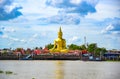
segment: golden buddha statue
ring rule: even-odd
[[[66,43],[65,39],[62,38],[63,32],[62,34],[61,26],[58,33],[58,38],[54,40],[54,47],[51,49],[50,50],[51,53],[57,52],[66,53],[68,52],[68,49],[66,49]]]

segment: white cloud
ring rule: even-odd
[[[8,38],[8,35],[5,35],[5,34],[0,37],[2,38]]]
[[[4,8],[5,12],[10,13],[11,13],[11,10],[12,12],[14,8],[19,7],[21,7],[17,5],[19,4],[15,3],[10,4],[12,5],[6,5]]]
[[[46,0],[36,0],[38,1],[32,0],[24,0],[26,1],[22,0],[24,1],[18,1],[21,6],[24,7],[20,10],[23,14],[24,18],[30,21],[36,20],[40,18],[43,18],[44,16],[44,18],[52,16],[57,14],[58,13],[58,9],[51,7],[46,6],[45,3]]]
[[[81,0],[71,0],[69,1],[74,4],[78,4],[83,1]]]
[[[19,39],[17,38],[9,37],[7,38],[13,41],[19,41]]]
[[[24,1],[19,3],[22,5],[23,9],[21,11],[25,14],[39,14],[41,17],[41,13],[42,15],[45,14],[50,14],[47,12],[52,11],[51,13],[53,14],[57,12],[55,11],[58,10],[50,7],[46,7],[45,2],[45,0],[36,0],[38,1],[32,0],[26,0],[26,2],[24,2]]]
[[[14,28],[10,27],[6,27],[4,30],[4,32],[15,32],[16,30]]]
[[[41,35],[43,36],[47,36],[47,33],[46,32],[42,32]]]
[[[0,8],[3,7],[6,1],[7,0],[0,0]]]
[[[70,44],[74,43],[82,41],[80,40],[82,39],[77,36],[73,36],[72,38],[68,39],[68,43]]]
[[[34,33],[33,38],[36,38],[38,35],[39,34],[35,34]]]
[[[108,27],[107,25],[106,31],[108,31],[114,29],[114,28],[111,23]]]
[[[14,37],[7,36],[9,37],[6,38],[14,42],[21,42],[25,43],[27,41],[23,39],[19,39]]]
[[[62,2],[65,0],[52,0],[48,0],[48,3],[50,1],[51,3],[51,5],[56,6],[58,4],[64,3]]]
[[[114,29],[114,25],[113,27],[111,23],[110,25],[109,25],[104,29],[100,32],[103,33],[107,33],[109,31]]]
[[[39,20],[42,24],[44,22],[46,24],[76,24],[76,25],[80,23],[80,17],[78,15],[74,14],[69,15],[67,14],[60,14],[50,17],[44,18],[40,18]]]
[[[106,0],[102,1],[104,0],[100,0],[98,4],[97,4],[95,8],[96,8],[97,12],[92,14],[89,14],[85,17],[88,18],[92,18],[98,20],[102,20],[106,18],[110,18],[119,17],[120,13],[119,11],[120,9],[119,5],[120,5],[119,1],[115,0],[116,1],[110,0],[111,1],[107,0],[107,3],[105,2]],[[109,3],[110,2],[112,3]]]
[[[28,42],[35,41],[37,39],[38,35],[39,34],[35,34],[30,38],[29,38]]]
[[[112,34],[115,35],[120,35],[120,31],[113,31]]]
[[[18,42],[26,42],[26,40],[22,39],[17,39],[19,38],[12,37],[6,34],[5,34],[1,36],[1,38],[11,40],[9,41]]]
[[[96,5],[97,2],[98,4],[99,0],[70,0],[70,2],[77,5],[81,3],[82,1],[86,1],[88,3],[94,5],[92,6]]]
[[[17,18],[17,17],[22,15],[22,13],[18,10],[22,8],[23,7],[16,5],[18,4],[13,2],[15,1],[11,0],[3,0],[1,1],[0,2],[0,21],[7,21],[11,19]]]

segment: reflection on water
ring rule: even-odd
[[[91,62],[75,61],[44,61],[40,60],[28,61],[14,61],[2,60],[4,61],[0,61],[0,70],[3,71],[4,71],[4,73],[0,73],[0,79],[119,79],[120,77],[120,71],[119,66],[120,68],[120,62]],[[10,71],[14,73],[9,75],[5,74],[5,71]]]
[[[64,79],[64,67],[63,69],[64,65],[64,62],[62,61],[57,61],[55,62],[56,64],[55,77],[55,79]]]

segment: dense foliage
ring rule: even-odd
[[[101,48],[97,46],[97,43],[93,43],[89,44],[87,46],[85,45],[84,44],[79,46],[80,45],[73,44],[67,45],[67,48],[70,50],[87,50],[87,52],[88,52],[95,56],[99,56],[105,54],[103,53],[107,52],[106,48],[103,47]],[[54,45],[50,43],[51,44],[46,45],[46,48],[51,49]]]
[[[45,47],[49,49],[53,48],[54,45],[50,43],[51,44],[47,44]]]

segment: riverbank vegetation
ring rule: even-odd
[[[4,73],[4,71],[0,70],[0,73]]]
[[[85,45],[83,44],[84,45],[79,45],[73,44],[67,45],[67,48],[70,50],[79,50],[84,52],[85,51],[91,53],[95,56],[99,56],[102,55],[107,52],[107,49],[103,47],[99,47],[98,48],[97,43],[93,43]],[[51,43],[45,46],[49,49],[51,49],[53,46],[53,44],[52,45]]]
[[[9,74],[13,74],[13,72],[11,71],[6,71],[0,70],[0,74],[4,74],[2,73]]]
[[[103,47],[99,47],[97,44],[97,43],[84,44],[80,45],[73,44],[67,45],[67,49],[69,50],[68,53],[64,54],[65,53],[57,52],[53,53],[48,50],[51,49],[52,49],[54,45],[50,43],[50,44],[45,45],[44,49],[43,47],[36,47],[32,49],[30,48],[25,49],[23,48],[19,48],[11,49],[13,48],[6,49],[8,48],[0,49],[0,60],[8,59],[9,60],[19,59],[23,58],[26,59],[30,58],[34,59],[38,58],[36,59],[42,59],[43,56],[45,57],[43,59],[48,59],[47,57],[55,58],[53,57],[56,56],[68,56],[66,57],[70,56],[74,56],[72,57],[76,56],[77,57],[78,55],[80,59],[84,58],[86,59],[87,57],[87,59],[91,58],[98,59],[98,60],[103,58],[103,60],[120,60],[120,51],[112,50],[112,53],[111,50],[107,50],[107,49]]]

